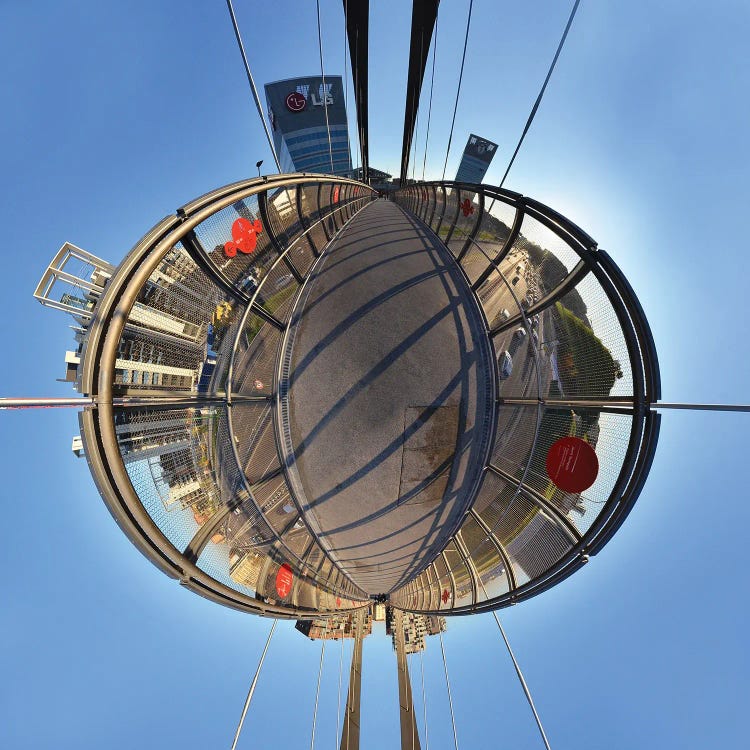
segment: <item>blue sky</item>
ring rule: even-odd
[[[585,228],[627,273],[649,317],[659,351],[665,400],[747,401],[747,257],[750,6],[745,2],[583,2],[549,89],[506,186],[550,204]],[[6,291],[0,298],[5,350],[1,395],[73,395],[61,378],[64,350],[73,346],[66,316],[42,309],[30,296],[49,259],[66,239],[116,263],[155,222],[198,194],[253,174],[256,160],[273,163],[251,101],[224,2],[5,2],[0,3],[0,164]],[[5,588],[0,616],[0,745],[15,748],[228,747],[269,622],[223,609],[183,590],[152,567],[120,533],[94,489],[84,461],[74,459],[68,446],[79,428],[73,411],[2,413],[4,543],[0,549]],[[501,614],[555,748],[599,749],[736,747],[742,743],[748,687],[746,540],[750,518],[745,465],[748,418],[740,415],[666,413],[653,470],[636,508],[612,542],[580,572],[546,594]],[[571,4],[540,0],[519,4],[476,0],[448,176],[453,176],[468,132],[477,132],[501,145],[485,181],[499,181],[559,39]],[[450,621],[445,639],[461,747],[542,746],[490,615]],[[239,747],[302,747],[308,743],[319,647],[281,623]],[[370,159],[373,166],[395,172],[400,159],[410,15],[406,2],[372,2],[370,80]],[[236,9],[257,83],[319,71],[314,2],[255,3],[237,0]],[[426,176],[440,177],[461,56],[467,0],[444,0],[440,11],[436,81]],[[397,747],[396,667],[385,636],[365,644],[362,748]],[[425,658],[431,748],[452,743],[439,648],[430,641]],[[334,745],[339,649],[327,651],[316,747]],[[322,0],[326,70],[341,75],[344,57],[341,3]],[[421,160],[425,118],[421,113],[417,142]]]

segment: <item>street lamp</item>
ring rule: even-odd
[[[258,174],[259,178],[261,176],[260,169],[261,165],[263,164],[263,160],[259,160],[256,164],[256,168],[258,169]]]

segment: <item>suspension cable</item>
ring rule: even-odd
[[[417,107],[415,113],[415,122],[413,134],[413,139],[414,143],[412,151],[413,151],[412,168],[412,180],[416,179],[415,178],[417,151],[418,135],[419,113],[419,107]],[[422,58],[423,52],[423,35],[420,38],[420,59]]]
[[[238,45],[240,50],[248,79],[259,116],[264,128],[265,132],[278,172],[281,173],[281,167],[265,117],[254,80],[251,72],[234,12],[231,0],[227,0],[228,7]]]
[[[353,178],[355,176],[352,171],[353,166],[351,159],[351,146],[349,134],[348,115],[349,117],[347,92],[348,84],[347,58],[348,10],[348,0],[344,0],[344,43],[343,47],[344,57],[344,104],[347,118],[346,123],[347,154],[348,162],[349,176]]]
[[[343,633],[342,631],[341,636],[340,662],[339,669],[338,691],[337,708],[337,726],[335,739],[338,747],[338,742],[340,727],[340,719],[341,697],[343,663],[344,651],[344,640]]]
[[[426,700],[425,683],[424,674],[423,655],[423,651],[420,651],[420,658],[421,680],[423,707],[424,722],[425,744],[425,750],[429,750],[428,733]]]
[[[455,750],[458,750],[458,745],[456,727],[452,701],[446,657],[444,647],[442,632],[439,632],[440,643],[445,674],[449,703],[453,732]]]
[[[545,79],[516,147],[501,181],[498,187],[502,187],[535,116],[561,51],[578,8],[580,0],[575,0],[574,4],[562,36],[551,64]]]
[[[314,746],[315,733],[318,707],[320,689],[326,640],[328,625],[328,619],[326,622],[320,656],[319,672],[318,676],[312,728],[310,749],[313,750]]]
[[[426,161],[430,127],[434,82],[436,53],[438,33],[439,6],[435,21],[435,27],[433,53],[429,103],[428,112],[428,116],[426,128],[426,135],[424,153],[422,176],[422,182],[425,178]]]
[[[445,161],[442,177],[444,181],[452,139],[455,122],[461,87],[465,61],[472,12],[473,4],[473,0],[470,0],[464,44],[462,59],[454,109]]]
[[[496,612],[493,611],[492,613],[499,629],[513,663],[515,670],[533,714],[545,746],[546,750],[551,750],[549,742],[536,709],[527,684],[512,650],[504,630],[501,624]]]
[[[412,742],[411,746],[412,750],[415,748],[415,736],[417,733],[417,726],[416,717],[414,713],[414,705],[413,694],[412,697],[412,703],[411,708],[412,714],[411,718],[412,736]],[[407,656],[407,670],[408,668],[408,654]],[[412,662],[414,661],[412,654]]]
[[[320,62],[322,82],[322,96],[324,107],[330,162],[331,174],[334,173],[330,127],[327,109],[327,92],[325,79],[323,59],[322,40],[320,13],[320,0],[316,0],[317,12],[317,24]]]
[[[236,732],[231,746],[231,750],[235,750],[251,700],[253,695],[270,642],[277,624],[278,620],[274,619],[264,648],[247,696]]]
[[[519,665],[511,648],[509,641],[497,615],[494,610],[492,613],[500,632],[512,661],[520,683],[533,714],[546,749],[551,750],[549,742],[536,709],[529,689]],[[485,597],[485,601],[489,599],[484,583],[478,574],[476,577],[482,587]]]

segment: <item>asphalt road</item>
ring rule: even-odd
[[[288,468],[302,492],[305,517],[336,561],[368,593],[385,593],[399,586],[439,552],[455,531],[472,499],[486,449],[486,419],[492,403],[489,354],[482,320],[464,280],[444,247],[392,202],[378,201],[356,216],[317,265],[296,305],[288,348]]]

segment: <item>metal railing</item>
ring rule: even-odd
[[[284,617],[296,617],[362,606],[367,597],[329,557],[309,530],[291,495],[278,456],[272,406],[275,396],[274,371],[280,337],[295,299],[317,259],[338,231],[377,195],[365,183],[324,175],[282,175],[229,185],[189,203],[154,227],[133,249],[115,271],[93,309],[82,352],[80,391],[92,400],[80,417],[85,453],[97,485],[111,513],[134,544],[158,567],[197,593],[236,609]]]
[[[535,595],[564,579],[601,549],[625,520],[642,488],[652,462],[659,430],[659,415],[651,408],[661,395],[658,362],[649,326],[634,292],[616,265],[583,230],[549,207],[514,192],[476,184],[437,182],[408,185],[389,196],[414,216],[415,225],[428,228],[442,240],[455,259],[482,308],[497,367],[498,390],[494,442],[479,492],[460,530],[433,564],[390,596],[394,605],[424,613],[463,614],[507,606]],[[545,460],[552,443],[568,435],[582,438],[595,448],[600,468],[596,481],[583,492],[564,492],[547,476]]]

